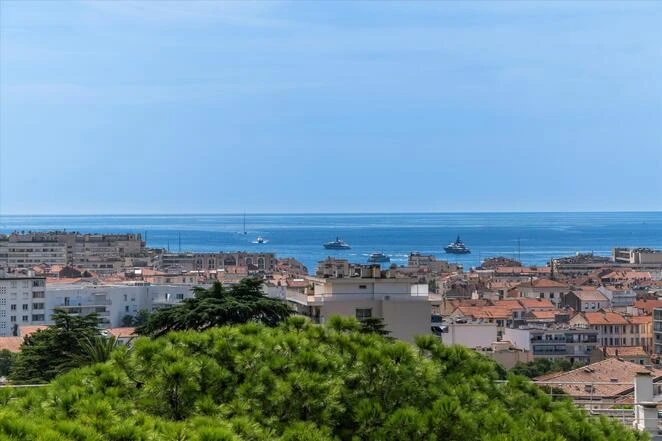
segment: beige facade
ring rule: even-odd
[[[303,293],[281,287],[274,288],[274,296],[285,297],[301,314],[306,315],[318,323],[325,323],[332,316],[354,317],[360,320],[364,318],[382,318],[391,336],[401,340],[413,342],[416,335],[429,335],[431,331],[431,308],[427,286],[416,284],[414,279],[365,278],[361,277],[345,278],[307,278],[312,287]]]

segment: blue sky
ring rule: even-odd
[[[0,15],[0,209],[3,214],[104,213],[434,211],[559,211],[662,210],[662,2],[276,2],[161,2],[153,1],[54,2],[2,1]]]

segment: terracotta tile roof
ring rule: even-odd
[[[625,346],[623,347],[605,347],[604,350],[606,356],[611,357],[647,357],[648,355],[641,346]]]
[[[567,372],[559,373],[554,376],[546,376],[544,380],[538,380],[556,383],[551,386],[560,387],[568,395],[578,398],[584,398],[615,397],[632,391],[635,377],[638,372],[650,372],[656,382],[662,378],[662,370],[656,369],[645,369],[641,365],[615,358],[610,358]],[[592,388],[588,387],[593,383],[608,383],[606,384],[593,384]],[[579,384],[568,384],[570,383],[581,383]]]
[[[31,334],[40,330],[43,330],[48,328],[48,326],[42,325],[30,326],[32,325],[27,325],[25,326],[19,326],[18,329],[18,333],[21,337],[21,338],[29,336]]]
[[[491,306],[487,307],[473,307],[459,306],[452,313],[453,316],[470,317],[477,319],[507,319],[512,317],[512,313],[510,310]]]
[[[594,301],[607,302],[608,300],[606,296],[594,288],[582,288],[581,290],[573,291],[576,297],[582,301]]]
[[[556,315],[557,315],[558,311],[550,310],[552,311],[532,311],[527,314],[528,317],[531,317],[536,319],[549,320],[554,320]]]
[[[662,308],[662,300],[636,300],[634,306],[648,314],[652,314],[654,308]]]
[[[558,282],[553,280],[541,278],[542,279],[537,279],[530,282],[526,282],[519,285],[519,287],[534,288],[569,288],[566,284]]]
[[[652,315],[645,315],[641,316],[634,316],[629,319],[632,324],[652,324]]]
[[[20,347],[23,342],[23,337],[0,337],[0,350],[8,350],[11,352],[20,352]]]
[[[582,313],[584,317],[587,321],[589,325],[612,325],[617,324],[626,325],[630,323],[625,317],[618,313],[612,312],[586,312]]]
[[[135,329],[135,327],[117,327],[115,328],[109,328],[105,329],[106,332],[116,337],[116,338],[125,337],[129,337],[136,336]]]
[[[500,308],[508,309],[512,311],[515,310],[519,310],[524,309],[522,305],[519,300],[511,299],[505,299],[503,300],[498,300],[493,302],[494,306]]]
[[[525,308],[530,309],[534,308],[555,309],[557,308],[554,305],[550,300],[546,299],[521,298],[517,301]]]

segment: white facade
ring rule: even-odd
[[[50,323],[50,316],[55,308],[64,309],[72,313],[86,314],[97,313],[104,327],[117,327],[122,325],[122,319],[127,315],[135,315],[142,309],[152,311],[161,307],[175,304],[186,298],[193,297],[192,289],[193,285],[154,285],[143,282],[128,284],[98,284],[88,283],[56,284],[48,286],[46,290],[47,322]]]
[[[486,348],[491,347],[492,343],[497,342],[497,327],[496,323],[449,323],[440,325],[444,328],[441,334],[442,341],[446,345],[451,345],[456,344],[465,346],[471,348]]]
[[[186,298],[193,298],[192,285],[154,285],[144,282],[128,284],[96,284],[88,282],[46,285],[44,277],[9,276],[0,273],[0,336],[13,336],[18,326],[31,325],[45,325],[52,324],[52,316],[54,309],[59,308],[75,314],[97,313],[102,327],[122,327],[122,319],[127,315],[135,316],[141,309],[152,311],[161,307],[175,304]]]
[[[601,286],[597,289],[601,293],[610,301],[610,306],[613,308],[622,308],[634,305],[636,299],[636,295],[633,290],[611,287]]]
[[[17,326],[26,325],[38,325],[46,323],[47,308],[45,298],[45,279],[41,277],[20,276],[6,275],[0,271],[0,336],[12,336]]]

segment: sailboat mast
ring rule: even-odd
[[[247,234],[246,229],[246,214],[244,211],[243,222],[243,234],[245,235]]]

